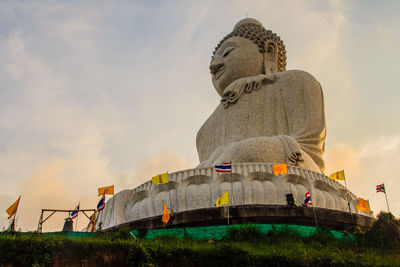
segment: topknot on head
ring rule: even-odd
[[[252,18],[245,18],[236,23],[236,25],[234,27],[233,31],[234,31],[239,27],[246,24],[253,24],[258,25],[262,28],[264,28],[263,24],[257,20]]]

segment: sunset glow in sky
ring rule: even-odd
[[[22,194],[17,220],[17,227],[24,231],[37,229],[41,208],[72,209],[80,202],[83,209],[95,208],[98,201],[97,188],[114,184],[116,192],[137,186],[159,173],[167,171],[171,172],[195,167],[198,163],[195,141],[197,131],[219,103],[219,98],[212,85],[208,67],[213,49],[223,37],[231,31],[236,22],[248,15],[261,21],[265,27],[279,34],[286,45],[288,61],[287,69],[305,70],[315,76],[324,90],[327,126],[326,153],[326,175],[344,168],[349,189],[358,196],[369,200],[375,215],[387,208],[384,194],[375,192],[375,185],[385,183],[391,210],[396,217],[400,217],[400,196],[396,193],[400,188],[400,54],[398,46],[400,39],[399,1],[247,1],[5,1],[0,2],[0,209],[0,229],[9,225],[5,209]],[[43,231],[61,230],[65,214],[59,214],[44,224]],[[78,230],[89,222],[80,214]]]

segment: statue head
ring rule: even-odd
[[[218,94],[222,97],[224,90],[228,85],[236,80],[241,78],[263,74],[285,71],[286,65],[286,51],[282,40],[273,32],[265,29],[261,23],[254,19],[246,18],[238,22],[235,26],[232,32],[225,36],[216,47],[210,63],[210,69],[213,84]]]

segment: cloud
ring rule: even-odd
[[[377,154],[388,153],[397,153],[400,147],[400,133],[399,135],[390,137],[391,136],[380,136],[379,138],[371,139],[373,140],[368,140],[367,144],[364,146],[360,152],[360,156],[364,158],[368,158]]]
[[[218,104],[219,100],[212,86],[207,68],[213,48],[245,14],[256,18],[282,37],[288,50],[288,69],[302,69],[310,72],[320,81],[325,94],[328,128],[327,157],[327,170],[347,169],[348,185],[353,192],[374,199],[374,186],[385,176],[390,187],[396,188],[395,176],[398,172],[398,139],[396,124],[389,120],[392,116],[382,116],[389,108],[394,115],[399,106],[383,107],[372,98],[382,127],[371,126],[370,120],[366,124],[372,130],[362,131],[352,128],[354,120],[358,122],[370,118],[371,110],[364,107],[353,113],[353,108],[359,106],[359,99],[368,96],[378,88],[396,88],[392,78],[377,79],[362,67],[386,66],[381,72],[394,71],[399,67],[375,62],[374,59],[385,60],[379,52],[368,58],[362,52],[374,51],[370,36],[370,29],[378,29],[379,39],[384,45],[384,52],[389,53],[391,41],[397,28],[390,23],[375,25],[372,20],[366,29],[364,39],[357,42],[354,17],[358,10],[358,5],[342,1],[319,2],[301,1],[254,1],[252,5],[239,1],[206,2],[196,5],[184,2],[170,2],[166,4],[141,4],[119,1],[110,1],[79,3],[80,9],[75,8],[76,2],[38,2],[32,3],[0,3],[0,59],[0,156],[0,177],[5,190],[4,198],[8,206],[23,189],[21,204],[24,211],[19,214],[22,228],[36,229],[40,209],[50,204],[65,208],[73,208],[79,200],[85,208],[93,208],[97,203],[96,187],[115,184],[117,192],[126,188],[133,188],[158,173],[194,167],[197,163],[195,140],[197,130]],[[41,192],[41,183],[49,184],[43,188],[55,202],[42,196],[28,205],[35,192]],[[356,70],[369,79],[357,89],[354,82]],[[361,61],[353,68],[349,67],[350,55],[355,53],[368,62]],[[52,218],[45,226],[48,230],[61,228],[63,220],[63,215],[52,227]],[[397,100],[389,94],[384,103]],[[369,11],[380,19],[374,8]],[[23,212],[32,210],[26,219]],[[80,218],[78,223],[83,225],[86,220]],[[49,188],[53,188],[59,194],[53,194]],[[371,86],[371,80],[375,80],[376,86]],[[387,125],[393,130],[387,133]]]
[[[325,159],[326,165],[326,174],[329,175],[337,171],[344,169],[348,172],[355,175],[359,174],[362,170],[363,166],[359,153],[355,148],[348,144],[344,143],[337,143],[332,146],[329,149],[326,153]]]
[[[65,180],[65,172],[66,164],[65,160],[59,159],[54,159],[39,165],[32,177],[25,182],[20,189],[21,195],[21,200],[19,210],[18,222],[17,226],[21,228],[25,231],[28,228],[33,231],[32,226],[38,223],[41,209],[43,208],[52,209],[67,209],[74,204],[70,202],[73,199],[77,199],[77,193],[71,188],[67,187]],[[44,230],[61,230],[62,226],[62,217],[59,216],[55,216],[44,225]],[[63,217],[67,217],[65,213]]]
[[[136,171],[133,176],[134,181],[136,186],[148,181],[152,177],[161,173],[167,172],[171,173],[176,171],[193,168],[193,162],[187,158],[179,154],[176,150],[170,149],[164,149],[158,154],[154,155],[141,159],[136,165]]]
[[[389,136],[384,135],[371,139],[363,139],[359,147],[355,147],[349,144],[343,143],[338,143],[331,146],[327,151],[325,159],[327,167],[327,173],[328,175],[336,171],[344,169],[345,171],[348,188],[359,197],[370,200],[371,207],[376,215],[381,210],[387,210],[385,198],[383,194],[377,194],[375,190],[375,186],[382,183],[385,183],[389,200],[392,204],[391,211],[398,217],[400,213],[400,196],[395,193],[400,189],[397,176],[400,171],[400,165],[397,163],[400,162],[400,135]]]
[[[165,149],[156,154],[143,158],[136,164],[134,173],[130,175],[111,171],[107,164],[107,159],[101,156],[101,140],[91,129],[68,145],[58,144],[64,152],[64,158],[55,158],[39,163],[34,167],[33,174],[23,182],[18,190],[22,196],[18,216],[17,227],[23,230],[36,230],[40,215],[41,209],[73,209],[80,201],[82,209],[94,209],[98,201],[97,192],[98,187],[114,184],[117,192],[123,189],[133,188],[149,180],[155,175],[167,171],[172,172],[193,167],[193,162],[172,149]],[[43,224],[43,231],[60,231],[67,213],[57,213]],[[81,213],[78,222],[78,229],[85,227],[88,221]],[[12,201],[12,197],[4,194],[4,211]],[[0,226],[7,226],[6,220],[2,220]],[[51,214],[46,212],[45,217]]]
[[[9,172],[20,178],[19,183],[20,187],[15,190],[22,195],[21,204],[21,211],[19,214],[19,226],[24,230],[34,230],[39,220],[40,210],[44,208],[55,209],[71,209],[75,207],[80,200],[81,208],[92,209],[97,203],[97,188],[114,183],[114,177],[122,176],[117,172],[113,172],[108,165],[108,159],[102,154],[103,144],[103,140],[97,128],[93,126],[91,127],[82,128],[80,133],[73,134],[63,141],[58,139],[48,140],[45,150],[57,151],[58,157],[53,157],[45,156],[41,154],[35,157],[35,150],[24,156],[32,160],[30,167],[26,169],[20,167],[18,172],[13,171],[22,161],[15,163]],[[49,231],[60,230],[66,214],[62,215],[57,215],[46,223],[44,230]],[[85,219],[79,220],[79,229],[84,226]],[[10,158],[5,158],[3,162],[12,162]],[[122,190],[121,186],[117,184],[117,190]],[[67,119],[64,123],[68,123]]]

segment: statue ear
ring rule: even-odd
[[[277,68],[276,64],[277,60],[277,53],[278,55],[277,47],[276,43],[273,41],[267,41],[265,45],[264,60],[264,65],[265,73],[272,73],[277,72]]]

